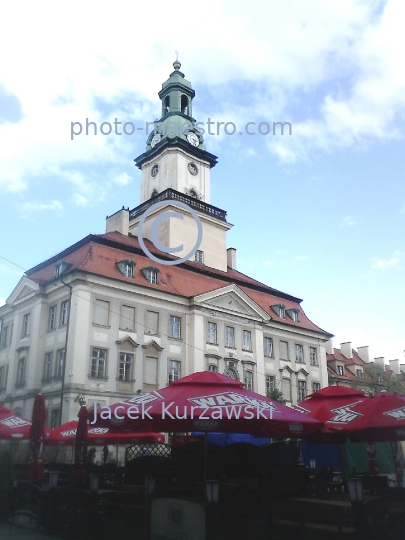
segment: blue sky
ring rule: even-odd
[[[142,131],[130,136],[79,136],[70,141],[70,122],[130,121],[139,127],[160,117],[160,103],[157,93],[171,72],[177,49],[184,73],[196,91],[193,114],[198,121],[233,122],[239,132],[247,122],[291,122],[293,135],[218,135],[204,137],[208,150],[220,158],[212,173],[211,203],[228,211],[228,220],[236,226],[228,233],[228,245],[237,248],[238,269],[276,288],[303,298],[303,309],[316,324],[336,335],[335,344],[351,340],[354,347],[370,344],[372,356],[404,360],[405,340],[402,312],[405,301],[404,267],[405,263],[404,115],[405,109],[404,21],[405,5],[401,0],[366,0],[257,1],[253,9],[241,1],[208,1],[194,6],[179,0],[175,10],[160,0],[148,5],[125,1],[108,4],[96,2],[28,2],[5,6],[0,41],[0,218],[3,230],[0,255],[28,269],[90,233],[104,233],[105,218],[124,205],[133,208],[139,203],[140,175],[132,160],[145,150],[145,135]],[[0,258],[0,303],[8,297],[23,271]]]

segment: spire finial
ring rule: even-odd
[[[179,70],[181,68],[181,64],[178,59],[179,52],[177,51],[175,51],[176,57],[176,59],[174,63],[173,62],[173,66],[175,70]]]

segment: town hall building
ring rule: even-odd
[[[107,217],[105,234],[90,235],[26,272],[0,310],[0,402],[22,416],[30,417],[35,394],[41,392],[45,395],[49,427],[77,418],[78,401],[84,398],[88,404],[110,405],[138,394],[164,387],[180,377],[199,371],[216,371],[244,382],[246,387],[264,395],[278,388],[289,405],[294,405],[310,393],[328,385],[325,345],[331,335],[312,322],[301,308],[302,300],[263,284],[237,270],[235,248],[227,247],[226,234],[231,227],[225,211],[211,204],[210,174],[218,159],[208,151],[192,112],[195,93],[176,60],[173,71],[160,92],[161,118],[146,142],[146,151],[134,161],[141,172],[140,204],[133,209],[123,208]],[[197,250],[189,257],[198,236],[197,222],[188,209],[193,209],[201,224],[202,236]],[[162,246],[171,247],[170,254],[158,249],[155,231]],[[186,257],[185,263],[172,264]]]

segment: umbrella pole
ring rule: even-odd
[[[208,472],[208,433],[206,432],[204,432],[204,487],[207,480]]]

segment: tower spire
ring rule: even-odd
[[[173,66],[176,71],[180,70],[181,66],[181,64],[178,59],[179,52],[177,51],[175,51],[176,56],[176,60],[173,62]]]

